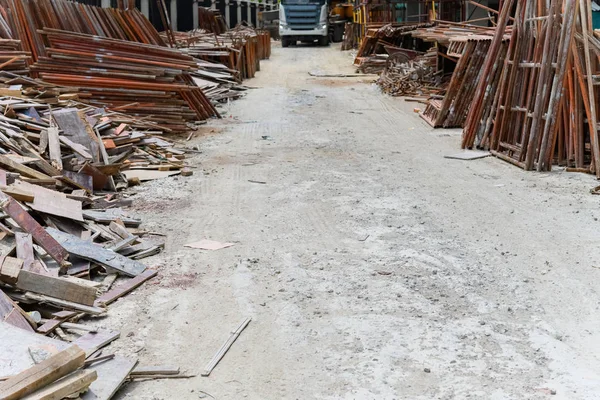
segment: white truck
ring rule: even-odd
[[[281,0],[279,7],[279,32],[282,43],[282,47],[286,47],[299,41],[309,43],[313,42],[317,40],[319,44],[325,46],[329,44],[329,36],[328,5],[326,0]]]

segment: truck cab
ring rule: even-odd
[[[287,47],[291,44],[295,44],[297,41],[308,42],[318,41],[320,45],[328,45],[329,41],[328,10],[328,5],[326,0],[281,0],[279,10],[279,33],[281,37],[282,47]]]

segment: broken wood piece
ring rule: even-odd
[[[194,175],[193,174],[193,170],[187,167],[184,167],[181,171],[181,175],[185,177]]]
[[[2,260],[2,264],[0,267],[0,281],[13,285],[17,282],[20,272],[22,272],[23,260],[16,258],[7,256]]]
[[[63,169],[62,160],[62,155],[60,145],[59,133],[59,129],[55,126],[51,126],[47,129],[48,147],[48,152],[52,166],[60,171]]]
[[[212,371],[228,351],[244,329],[247,327],[251,320],[251,318],[246,318],[231,335],[228,339],[222,346],[205,368],[205,370],[202,374],[202,376],[209,376]]]
[[[28,202],[30,203],[34,201],[35,197],[34,193],[11,186],[1,188],[2,192],[10,196],[16,200],[24,202]]]
[[[110,400],[123,384],[137,363],[137,359],[131,360],[123,357],[115,356],[114,358],[105,362],[93,364],[86,369],[97,371],[98,379],[91,384],[89,390],[81,396],[82,400]]]
[[[134,179],[136,179],[142,182],[147,181],[164,178],[171,176],[180,174],[181,170],[175,171],[162,171],[150,170],[131,169],[122,172],[126,177],[128,181]]]
[[[196,375],[131,375],[127,378],[130,380],[147,380],[168,379],[186,379],[196,377]]]
[[[137,366],[130,374],[130,376],[143,375],[178,375],[180,371],[180,367],[162,366]]]
[[[92,358],[87,359],[84,364],[86,367],[95,363],[96,363],[113,359],[115,356],[115,354],[108,354],[110,355],[99,356]]]
[[[141,274],[121,285],[113,289],[108,291],[96,299],[95,305],[98,306],[107,305],[115,301],[119,298],[129,293],[135,289],[140,286],[145,282],[158,274],[158,271],[149,269]]]
[[[10,158],[5,155],[0,155],[0,165],[7,168],[15,171],[25,176],[36,179],[51,179],[51,177],[38,171],[14,161]]]
[[[47,320],[44,324],[37,328],[37,332],[44,335],[47,335],[55,330],[59,326],[62,321],[57,319],[53,319],[51,320]]]
[[[6,322],[6,323],[19,328],[23,330],[33,332],[33,328],[27,319],[25,318],[24,313],[16,303],[1,290],[0,291],[0,321]]]
[[[60,325],[61,328],[68,329],[83,331],[87,332],[96,333],[98,332],[98,329],[94,327],[86,325],[68,322],[61,322]]]
[[[0,398],[4,400],[17,400],[40,389],[82,367],[85,360],[85,352],[77,346],[72,346],[60,352],[8,379],[0,384]]]
[[[85,391],[97,378],[97,372],[92,370],[79,370],[23,398],[23,400],[58,400],[75,395]]]
[[[28,292],[23,295],[23,299],[36,301],[42,303],[47,303],[58,307],[63,308],[80,311],[92,315],[101,315],[105,313],[105,309],[100,307],[88,306],[78,303],[72,302],[65,300],[56,298],[49,296]]]
[[[35,260],[33,248],[32,235],[27,233],[15,232],[16,246],[16,252],[17,258],[23,260],[23,269],[28,271],[32,270],[33,264]]]
[[[38,274],[28,271],[22,270],[19,274],[18,279],[15,286],[21,290],[44,295],[63,300],[88,306],[93,306],[96,298],[97,290],[92,287],[76,283],[65,279],[44,275]]]
[[[53,228],[47,228],[47,232],[65,248],[70,253],[79,257],[96,263],[108,268],[110,268],[128,276],[136,276],[142,273],[147,268],[144,264],[130,259],[119,254],[103,248],[102,247],[69,234],[57,230]]]
[[[35,197],[33,202],[28,204],[32,209],[43,213],[83,222],[82,208],[82,204],[80,201],[69,199],[62,193],[36,185],[20,181],[14,183],[13,186],[33,193]]]
[[[120,332],[116,331],[104,331],[102,330],[95,333],[88,333],[76,339],[73,343],[78,346],[84,350],[86,354],[86,358],[90,356],[101,348],[109,344],[120,337]]]
[[[217,250],[233,246],[235,243],[220,242],[206,239],[204,239],[197,242],[189,243],[183,246],[196,249],[209,250]]]
[[[116,220],[110,222],[109,227],[110,230],[121,237],[122,239],[126,239],[134,235],[125,228],[125,224],[119,219]]]

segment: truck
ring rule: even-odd
[[[327,0],[281,0],[279,7],[279,32],[282,43],[282,47],[286,47],[299,41],[307,43],[318,41],[319,45],[326,46],[329,44],[329,36],[328,7]]]

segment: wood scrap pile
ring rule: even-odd
[[[600,93],[597,83],[600,40],[593,34],[590,2],[581,0],[558,0],[544,1],[506,0],[501,12],[496,33],[491,43],[463,133],[462,148],[470,148],[475,146],[488,149],[498,157],[527,170],[549,171],[554,163],[573,167],[577,170],[593,172],[600,178],[600,142],[597,109]],[[505,57],[502,51],[502,38],[513,8],[515,12],[510,45]],[[492,71],[496,65],[502,65],[501,78],[495,83]]]
[[[417,24],[396,26],[388,24],[376,29],[374,28],[368,30],[366,36],[363,38],[353,63],[359,67],[365,62],[369,62],[369,58],[377,56],[379,54],[386,54],[385,46],[392,48],[401,48],[406,51],[413,50],[421,50],[420,46],[411,35],[412,32],[419,28],[430,26],[432,24]]]
[[[0,398],[60,398],[90,388],[82,398],[109,399],[126,379],[162,378],[163,374],[144,369],[137,375],[132,371],[138,361],[101,353],[101,348],[119,338],[119,332],[95,328],[82,323],[86,318],[104,316],[109,305],[158,274],[138,260],[160,253],[164,245],[162,234],[140,229],[141,221],[128,215],[122,208],[133,202],[115,191],[143,181],[178,174],[189,175],[184,167],[184,154],[162,138],[162,132],[150,121],[73,102],[52,106],[24,98],[2,97],[0,103],[0,245],[3,250],[0,259],[0,352],[10,363],[0,363],[0,377],[8,377],[0,386]],[[73,350],[77,361],[64,371],[60,366],[64,356],[61,351],[68,347],[70,342],[80,347]],[[42,369],[50,375],[38,375],[39,369],[48,363],[53,367]],[[44,349],[40,360],[33,356]]]
[[[432,49],[425,54],[413,60],[408,60],[404,57],[398,56],[390,56],[385,68],[377,82],[383,92],[393,96],[408,96],[429,97],[433,95],[442,95],[444,90],[441,74],[438,74],[436,70],[436,50]]]

